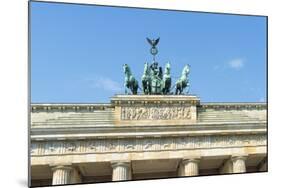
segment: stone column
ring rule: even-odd
[[[70,177],[71,175],[70,183],[73,184],[81,183],[82,182],[81,175],[81,174],[77,168],[73,168],[71,172],[71,173]]]
[[[81,183],[81,176],[78,170],[70,164],[66,164],[68,165],[57,165],[52,167],[53,175],[52,181],[52,185],[69,184]]]
[[[183,158],[181,162],[179,168],[179,173],[178,171],[179,176],[195,176],[199,175],[199,165],[200,159],[198,158]]]
[[[263,160],[262,161],[258,166],[258,170],[261,171],[267,171],[267,158],[266,158]]]
[[[233,163],[229,158],[228,161],[227,159],[219,170],[220,173],[222,174],[233,173]]]
[[[245,173],[246,171],[246,162],[245,162],[247,158],[247,156],[233,156],[231,159],[233,163],[233,173]]]
[[[118,162],[113,162],[111,163],[113,171],[112,172],[112,181],[119,181],[130,180],[132,176],[131,169],[131,162],[129,161],[116,161]]]
[[[70,176],[72,168],[70,167],[72,166],[67,166],[59,165],[61,166],[56,166],[52,168],[53,173],[52,184],[52,185],[69,184],[70,184],[70,180],[71,180]]]

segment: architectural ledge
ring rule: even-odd
[[[108,103],[95,103],[91,104],[91,103],[86,104],[80,103],[66,104],[60,103],[62,104],[56,103],[52,104],[38,103],[35,103],[31,104],[31,112],[53,112],[51,111],[60,112],[67,112],[72,111],[76,112],[83,111],[81,112],[98,110],[115,109],[113,108],[115,107]]]
[[[114,110],[114,106],[122,102],[131,103],[135,104],[133,102],[140,98],[132,95],[127,95],[126,99],[123,97],[119,98],[113,97],[111,103],[77,103],[73,104],[53,103],[45,104],[47,103],[35,103],[31,104],[31,112],[46,112],[57,111],[61,112],[68,111],[76,111],[74,112],[84,111],[105,110],[109,109]],[[174,96],[174,99],[169,96],[169,100],[165,100],[165,96],[155,96],[155,98],[151,97],[153,98],[149,99],[143,101],[143,104],[148,104],[144,102],[150,102],[157,103],[157,101],[165,101],[165,103],[177,102],[182,104],[186,102],[185,101],[189,100],[190,101],[194,101],[194,104],[197,104],[199,108],[208,109],[260,109],[267,109],[267,103],[258,102],[248,103],[229,103],[225,102],[211,103],[203,103],[199,104],[199,98],[195,96]],[[140,97],[144,97],[141,94]]]
[[[248,134],[253,134],[266,133],[267,129],[266,127],[266,123],[238,123],[226,125],[222,126],[223,125],[207,125],[185,126],[181,125],[173,126],[117,126],[81,127],[51,127],[31,128],[31,140],[50,140],[73,139],[103,138],[125,138],[148,137],[156,137],[179,136],[194,136],[215,135]]]
[[[200,98],[194,95],[115,95],[115,96],[111,98],[111,103],[116,106],[121,105],[132,104],[134,105],[139,104],[143,105],[156,104],[186,104],[199,105],[200,103]]]
[[[221,109],[228,110],[244,110],[242,109],[249,110],[255,110],[253,109],[260,110],[266,110],[267,108],[267,103],[261,102],[245,102],[243,103],[239,102],[235,103],[235,102],[230,103],[226,102],[219,102],[215,103],[215,102],[213,103],[201,103],[198,107],[202,109],[214,109],[223,110]]]

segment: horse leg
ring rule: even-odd
[[[143,86],[142,90],[143,88],[143,93],[146,94],[146,83],[143,79],[142,82],[142,88]]]
[[[126,84],[124,84],[125,90],[125,94],[127,94],[128,93]]]
[[[162,91],[165,96],[167,93],[167,83],[166,82],[168,81],[165,81],[163,85],[163,87]]]
[[[131,94],[134,94],[134,88],[133,84],[130,88],[131,92]]]
[[[176,84],[176,93],[174,94],[178,95],[179,93],[180,83],[178,81]]]
[[[183,92],[185,85],[184,87],[184,82],[181,83],[180,94],[183,94]]]
[[[188,94],[190,89],[189,85],[188,84],[186,93]]]
[[[179,87],[179,95],[183,94],[182,93],[182,84],[180,84]]]
[[[180,91],[181,96],[183,93],[183,86],[181,84]]]
[[[148,86],[149,88],[148,82],[147,80],[145,83],[145,94],[147,95],[149,93],[149,89]]]
[[[138,86],[137,82],[134,82],[133,87],[133,94],[136,95],[137,93]]]

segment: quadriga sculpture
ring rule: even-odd
[[[124,63],[123,68],[125,75],[125,84],[124,82],[125,90],[125,94],[129,94],[128,93],[127,89],[130,89],[132,94],[137,94],[137,91],[139,87],[138,85],[138,81],[136,80],[132,74],[132,73],[129,66],[126,63],[125,65]]]
[[[189,82],[188,75],[190,71],[190,65],[187,65],[183,68],[181,77],[177,80],[175,85],[176,89],[175,94],[182,94],[185,88],[188,88],[187,93],[189,92],[189,88],[190,86]]]

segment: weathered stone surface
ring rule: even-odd
[[[188,158],[183,158],[180,164],[179,169],[179,176],[195,176],[199,175],[199,167],[200,157],[190,157]]]
[[[233,165],[233,173],[245,173],[246,171],[246,161],[247,157],[245,154],[244,156],[242,155],[238,156],[240,155],[236,156],[232,156],[231,161],[232,159]]]
[[[121,110],[121,120],[187,120],[191,119],[191,108],[189,107],[173,107],[163,106],[157,107],[153,106],[155,107],[122,107]]]
[[[118,125],[131,125],[136,124],[145,125],[149,125],[153,123],[157,123],[158,125],[177,124],[181,124],[192,123],[196,122],[197,112],[196,106],[199,102],[199,98],[195,96],[185,96],[163,95],[139,95],[135,96],[125,95],[117,95],[111,99],[112,106],[115,106],[115,123]]]
[[[31,145],[31,156],[42,155],[58,155],[60,154],[91,153],[132,152],[162,151],[177,150],[188,150],[192,149],[209,148],[233,148],[238,147],[261,146],[266,146],[267,142],[267,137],[263,133],[258,135],[242,135],[220,136],[211,136],[189,137],[179,137],[171,138],[167,137],[159,138],[151,138],[113,139],[100,139],[81,141],[49,141],[33,142]]]
[[[201,104],[197,96],[158,96],[120,95],[112,98],[111,104],[37,104],[31,106],[31,143],[30,148],[32,173],[33,182],[48,182],[56,184],[76,183],[83,181],[82,177],[96,181],[116,181],[154,177],[196,176],[201,174],[242,173],[248,170],[255,171],[267,171],[267,133],[266,104],[258,103],[215,103]],[[196,155],[200,160],[193,160]],[[247,155],[247,160],[242,157]]]
[[[130,161],[112,161],[111,163],[113,171],[112,174],[112,181],[119,181],[130,180],[131,178],[131,165]]]

